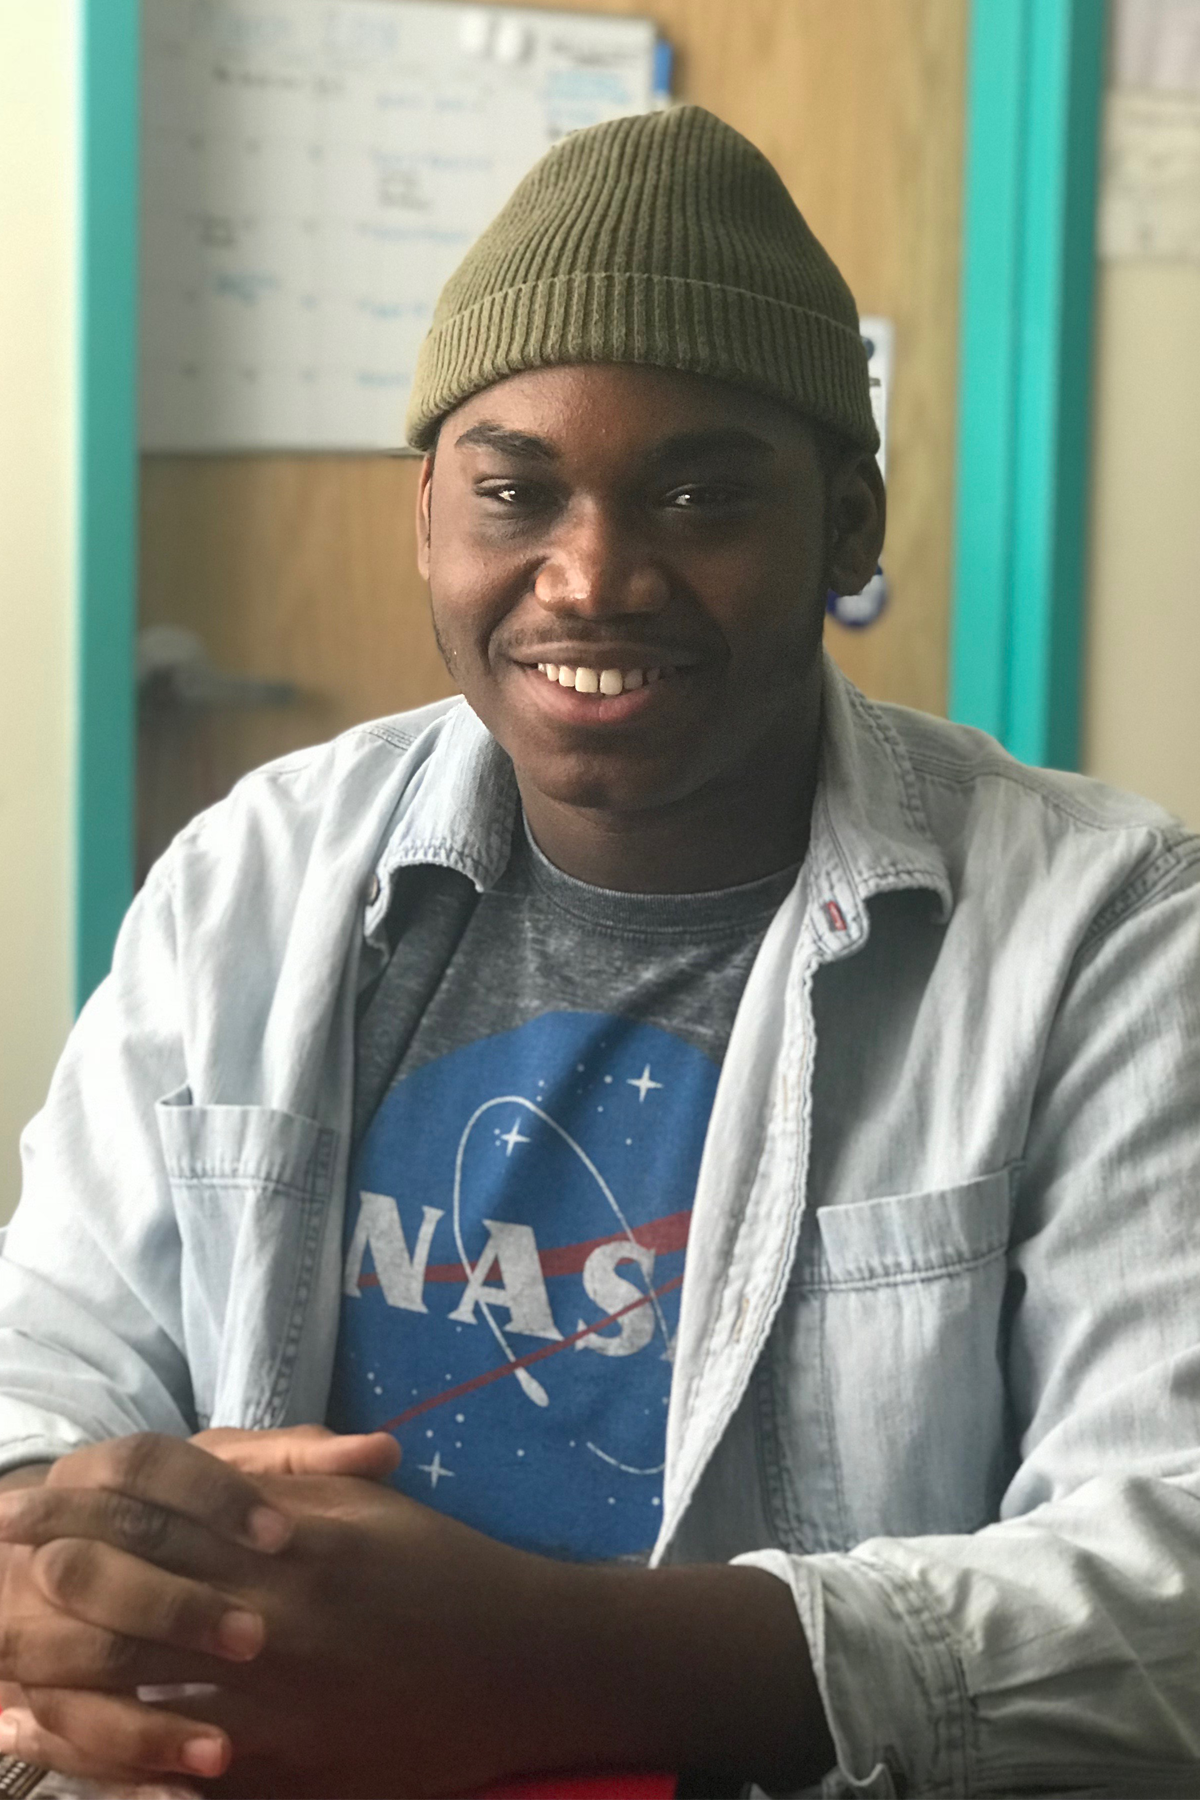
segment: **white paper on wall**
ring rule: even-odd
[[[567,131],[656,105],[656,36],[649,20],[454,4],[454,0],[153,0],[143,8],[141,431],[143,448],[160,451],[285,450],[365,451],[397,448],[416,354],[441,284],[532,163]]]
[[[1110,91],[1106,104],[1103,174],[1098,224],[1098,253],[1104,258],[1200,262],[1200,95]]]
[[[877,457],[881,473],[886,477],[888,411],[891,391],[894,354],[894,323],[889,318],[873,315],[863,315],[860,319],[860,332],[867,355],[871,402],[874,419],[880,438],[880,446]]]
[[[1111,82],[1114,87],[1161,91],[1200,91],[1200,0],[1118,0],[1113,12],[1113,32]]]

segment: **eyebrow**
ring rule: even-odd
[[[652,465],[667,465],[690,458],[730,456],[749,457],[761,462],[775,455],[774,447],[755,433],[740,427],[716,427],[676,434],[651,449],[646,460]],[[517,458],[548,463],[558,462],[560,453],[551,442],[541,437],[511,429],[492,421],[483,421],[459,434],[455,446],[479,447]]]
[[[456,447],[473,446],[491,450],[514,457],[545,462],[558,461],[558,452],[551,443],[540,437],[507,428],[495,422],[483,421],[460,434],[455,441]]]
[[[655,446],[647,459],[653,463],[668,463],[693,457],[746,456],[762,461],[775,455],[775,448],[769,441],[746,429],[737,427],[719,427],[710,429],[680,433]]]

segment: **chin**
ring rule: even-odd
[[[647,811],[680,800],[702,783],[692,771],[664,768],[659,760],[630,758],[606,760],[562,756],[551,759],[535,758],[524,761],[513,760],[521,785],[533,787],[540,795],[558,804],[596,812],[629,813]]]

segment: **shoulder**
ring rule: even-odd
[[[288,913],[305,883],[317,879],[334,887],[357,878],[379,850],[453,718],[462,711],[461,699],[440,702],[355,726],[325,743],[315,743],[250,771],[217,803],[190,820],[149,873],[147,888],[190,915],[233,917],[251,904],[267,913]]]
[[[358,724],[333,739],[286,754],[249,772],[215,805],[196,815],[177,837],[164,860],[175,868],[209,854],[250,853],[258,843],[275,857],[301,851],[334,822],[395,811],[412,776],[435,750],[447,724],[464,704],[456,698]]]
[[[286,965],[311,977],[337,968],[363,909],[380,853],[420,790],[446,730],[462,712],[462,702],[450,701],[362,724],[327,742],[286,755],[247,774],[221,802],[193,818],[160,857],[130,909],[119,940],[113,969],[136,981],[144,965],[181,970],[180,980],[203,1008],[205,995],[237,995],[237,1006],[225,1008],[228,1029],[261,1030]]]
[[[288,753],[249,772],[232,789],[229,798],[250,806],[275,799],[286,805],[330,803],[344,786],[356,793],[360,782],[377,780],[384,771],[399,767],[418,743],[424,741],[430,750],[435,746],[444,726],[463,708],[464,702],[457,696],[411,710],[359,723],[332,739]]]
[[[863,720],[885,735],[908,770],[927,828],[945,857],[955,887],[991,880],[1026,893],[1050,881],[1059,892],[1078,882],[1077,900],[1097,911],[1119,913],[1161,892],[1200,885],[1200,837],[1159,805],[1088,776],[1023,764],[983,731],[898,706],[863,702]]]
[[[984,731],[892,704],[866,703],[900,742],[922,787],[932,793],[958,794],[975,805],[994,805],[1010,790],[1015,804],[1035,812],[1044,811],[1085,830],[1159,829],[1186,832],[1180,822],[1153,802],[1084,775],[1032,766],[1021,762]]]

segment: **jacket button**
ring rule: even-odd
[[[367,903],[372,904],[378,899],[381,891],[381,882],[377,872],[372,877],[367,892]]]

